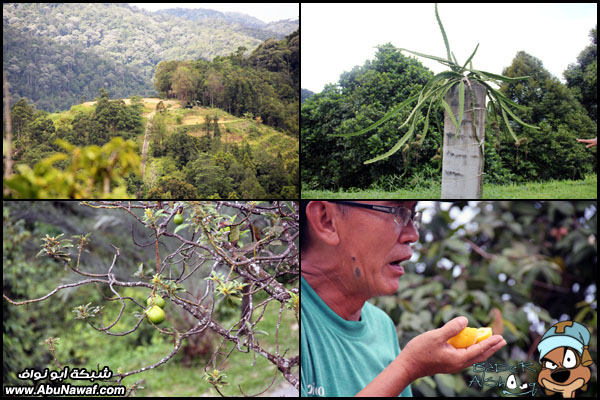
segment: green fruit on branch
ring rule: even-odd
[[[165,304],[165,300],[159,295],[155,295],[154,297],[148,297],[147,302],[147,306],[155,305],[161,308],[164,308]]]
[[[163,322],[165,318],[165,314],[161,307],[156,306],[153,306],[149,309],[145,311],[146,315],[151,322],[157,325]]]
[[[179,225],[183,223],[183,216],[180,214],[176,214],[174,218],[174,223],[177,225]]]

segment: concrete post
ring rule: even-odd
[[[480,199],[482,195],[483,161],[483,143],[485,139],[485,117],[486,107],[485,103],[486,87],[480,84],[471,81],[475,99],[475,124],[478,138],[473,131],[473,110],[469,85],[465,83],[463,120],[457,135],[455,126],[447,112],[444,113],[444,128],[441,199]],[[457,122],[458,121],[459,107],[458,95],[459,89],[458,83],[447,92],[445,100],[451,108]]]

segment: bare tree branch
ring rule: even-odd
[[[106,266],[106,273],[89,273],[80,263],[81,252],[89,242],[88,235],[76,236],[77,246],[73,246],[71,239],[47,236],[41,253],[63,263],[74,273],[87,279],[59,286],[40,298],[16,301],[3,293],[4,299],[16,307],[46,300],[61,290],[91,284],[107,287],[113,294],[109,297],[103,294],[105,301],[117,301],[122,305],[115,318],[105,326],[102,316],[103,307],[81,306],[74,308],[78,319],[83,319],[94,329],[116,337],[134,333],[144,320],[146,306],[129,297],[120,295],[119,287],[141,287],[153,290],[151,296],[160,292],[191,317],[195,323],[181,331],[174,327],[163,329],[152,323],[159,332],[173,337],[174,348],[157,363],[134,370],[115,374],[118,384],[126,377],[157,367],[167,362],[180,351],[185,340],[210,330],[221,338],[221,343],[212,354],[213,361],[220,355],[226,355],[221,366],[234,350],[263,357],[275,366],[285,379],[298,389],[300,380],[291,371],[299,362],[298,356],[285,357],[290,348],[280,352],[279,339],[282,316],[286,307],[291,308],[289,299],[298,294],[299,264],[297,243],[298,237],[298,204],[291,202],[142,202],[98,201],[80,203],[91,208],[121,211],[146,228],[152,238],[150,242],[136,240],[132,225],[131,242],[141,248],[153,245],[156,255],[156,276],[145,276],[142,266],[134,275],[140,279],[134,282],[118,278],[120,250],[116,246],[111,265]],[[254,333],[263,319],[268,303],[278,301],[279,314],[274,336],[275,352],[269,351],[255,339]],[[229,329],[214,319],[216,310],[223,301],[234,305],[242,296],[242,287],[249,300],[246,311]],[[140,308],[140,316],[135,325],[122,332],[112,331],[128,307]],[[220,369],[212,370],[211,376],[207,369],[209,362],[205,368],[209,381],[219,393],[225,376]],[[159,244],[161,236],[176,241],[180,245],[168,254],[161,254]],[[171,221],[181,208],[186,212],[186,224],[173,231]],[[229,241],[229,233],[232,227],[245,233],[240,240]],[[252,296],[263,291],[268,297],[255,304]],[[235,344],[227,354],[220,351],[227,342]],[[207,283],[202,290],[193,288],[203,281]],[[201,270],[206,279],[196,279]],[[230,271],[226,276],[219,271]],[[285,288],[291,284],[295,286],[291,289]],[[71,247],[75,254],[67,252]],[[262,231],[255,226],[260,223]],[[94,323],[98,317],[99,325]],[[138,382],[131,389],[137,388]]]

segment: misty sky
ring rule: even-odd
[[[518,51],[522,50],[542,61],[544,67],[564,83],[562,73],[570,63],[576,63],[578,54],[591,43],[588,32],[597,25],[597,4],[527,4],[523,3],[503,4],[452,4],[444,3],[437,6],[451,49],[460,63],[466,61],[479,42],[479,48],[472,62],[475,69],[501,74],[503,69],[511,64]],[[389,42],[397,48],[404,48],[426,54],[446,58],[446,50],[434,12],[434,4],[371,4],[349,3],[340,8],[339,4],[313,3],[302,3],[301,8],[302,16],[301,43],[301,77],[302,87],[319,93],[325,84],[337,82],[341,73],[374,58],[376,47]],[[417,57],[427,67],[438,74],[448,68],[435,61]]]
[[[145,9],[149,11],[154,11],[171,8],[200,8],[216,10],[223,12],[238,12],[252,16],[261,20],[267,23],[279,20],[290,19],[295,20],[299,18],[299,3],[129,3],[129,5]]]

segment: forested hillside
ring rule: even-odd
[[[110,58],[76,46],[61,44],[49,39],[34,36],[30,33],[20,31],[5,25],[4,30],[5,43],[4,48],[4,66],[11,89],[11,105],[23,98],[31,100],[39,110],[54,111],[64,110],[82,101],[93,99],[101,88],[108,88],[115,98],[128,97],[132,94],[150,95],[154,92],[147,79],[135,66],[125,65]]]
[[[268,40],[246,57],[242,48],[226,57],[217,57],[212,61],[168,61],[159,63],[154,83],[164,99],[143,99],[139,96],[111,101],[109,93],[102,88],[96,102],[71,107],[71,112],[48,114],[22,99],[13,105],[11,112],[14,135],[12,157],[21,176],[12,178],[9,183],[15,197],[108,197],[177,198],[299,198],[299,164],[298,117],[299,94],[299,32],[295,31],[282,41]],[[127,152],[114,156],[112,163],[100,161],[116,148],[123,148]],[[85,161],[77,157],[90,155],[91,159]],[[70,158],[60,153],[65,150],[71,153]],[[57,175],[67,181],[57,181]]]
[[[283,20],[266,23],[256,18],[241,13],[231,12],[220,12],[215,10],[205,9],[194,9],[173,8],[169,9],[156,11],[157,14],[163,14],[181,17],[194,21],[218,18],[222,19],[228,23],[237,24],[236,30],[261,40],[266,40],[274,37],[280,39],[299,28],[299,20]]]
[[[242,47],[228,57],[218,57],[211,61],[163,61],[157,66],[154,82],[156,89],[162,97],[177,97],[183,103],[201,104],[220,108],[238,116],[257,116],[264,123],[288,132],[294,136],[298,137],[299,77],[299,30],[280,41],[269,40],[260,45],[249,57],[243,57],[246,49]]]
[[[226,56],[243,46],[247,55],[269,37],[282,39],[284,34],[267,24],[263,27],[256,26],[256,22],[245,25],[244,19],[239,16],[216,15],[194,20],[167,14],[152,13],[126,4],[94,3],[3,3],[3,59],[8,81],[12,88],[11,99],[14,103],[24,96],[33,101],[39,109],[49,111],[64,110],[77,103],[95,98],[100,88],[106,89],[115,97],[128,97],[132,95],[156,95],[152,83],[155,67],[161,60],[211,60],[217,56]],[[288,34],[297,29],[293,24],[286,25]]]
[[[4,4],[4,58],[8,95],[5,100],[10,111],[4,134],[4,198],[247,198],[299,198],[299,28],[284,35],[278,33],[294,27],[294,22],[287,20],[269,24],[243,14],[199,9],[152,13],[122,4]],[[296,11],[293,5],[286,15]]]

